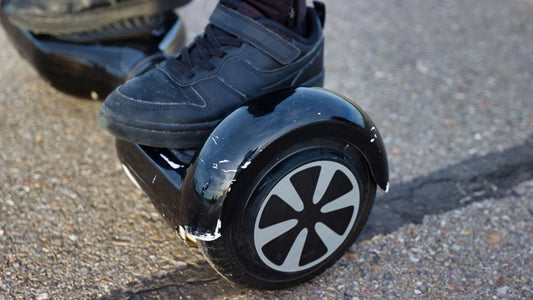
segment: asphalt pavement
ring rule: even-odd
[[[347,95],[367,111],[382,133],[388,151],[391,175],[391,190],[389,194],[379,193],[367,226],[349,253],[322,275],[300,286],[280,291],[259,291],[233,286],[212,270],[198,250],[183,244],[158,214],[148,199],[129,182],[116,159],[113,137],[98,127],[96,118],[100,102],[72,97],[53,89],[19,56],[0,29],[0,223],[0,299],[396,299],[533,299],[533,0],[417,0],[351,1],[327,0],[326,45],[326,87]],[[198,0],[180,11],[191,38],[203,28],[216,1]]]

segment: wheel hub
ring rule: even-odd
[[[324,261],[340,247],[354,226],[359,209],[360,199],[359,185],[353,173],[345,166],[338,162],[326,160],[307,163],[297,168],[284,176],[276,183],[267,196],[260,209],[255,222],[254,231],[254,242],[258,255],[267,266],[281,272],[298,272],[312,267]]]

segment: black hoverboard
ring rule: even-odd
[[[184,241],[198,245],[212,266],[226,279],[255,288],[278,289],[301,283],[319,274],[338,260],[353,243],[364,226],[372,207],[377,187],[388,190],[388,165],[386,151],[380,135],[374,124],[362,109],[343,96],[318,88],[298,88],[275,92],[251,101],[229,114],[212,132],[199,149],[168,149],[148,147],[120,140],[116,141],[117,152],[126,172],[135,184],[144,190],[163,217]],[[101,95],[105,95],[122,82],[150,67],[153,56],[168,53],[169,45],[183,45],[183,31],[178,18],[170,15],[162,30],[141,38],[101,43],[75,44],[44,36],[37,36],[13,26],[4,16],[0,15],[5,30],[20,53],[53,85],[67,92],[86,96],[95,89]]]
[[[117,152],[126,172],[134,183],[145,191],[164,218],[184,241],[197,243],[211,265],[223,276],[232,281],[257,288],[272,289],[282,288],[301,283],[320,273],[333,264],[353,243],[365,224],[375,197],[376,185],[386,190],[388,186],[388,162],[383,142],[373,122],[359,107],[340,95],[319,88],[299,88],[272,93],[251,101],[231,113],[211,133],[201,148],[185,150],[154,148],[117,140]]]

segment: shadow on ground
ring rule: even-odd
[[[410,182],[393,185],[390,192],[377,199],[367,225],[361,235],[359,241],[369,239],[376,235],[389,233],[404,225],[411,223],[421,223],[425,215],[439,214],[465,206],[475,202],[490,199],[498,199],[510,194],[513,187],[525,181],[533,179],[533,136],[530,136],[523,144],[506,150],[502,152],[491,153],[484,156],[477,156],[427,175],[415,179]],[[140,299],[176,299],[181,297],[194,299],[201,298],[212,298],[223,295],[230,296],[245,292],[246,290],[235,287],[217,275],[205,261],[195,265],[188,265],[164,276],[151,278],[133,282],[121,290],[116,290],[101,299],[115,299],[119,298]]]
[[[442,213],[459,208],[478,201],[501,198],[509,194],[514,186],[533,178],[533,135],[528,137],[523,144],[500,152],[491,153],[484,156],[474,156],[469,159],[437,171],[426,176],[419,177],[409,182],[391,186],[391,192],[377,199],[368,222],[358,240],[369,239],[378,234],[387,234],[408,223],[420,224],[425,216]]]

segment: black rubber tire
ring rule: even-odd
[[[249,192],[242,194],[242,206],[233,213],[230,223],[218,239],[210,242],[200,241],[200,248],[211,265],[223,276],[232,282],[259,289],[280,289],[302,283],[321,273],[338,260],[353,243],[364,226],[371,210],[375,196],[376,186],[369,173],[367,164],[355,148],[340,141],[321,139],[300,144],[270,159],[268,165],[262,166],[263,171],[257,173]],[[344,230],[336,226],[336,232],[343,237],[336,240],[334,250],[313,250],[332,242],[325,242],[318,233],[317,224],[322,222],[312,220],[314,215],[322,221],[327,214],[332,214],[332,211],[318,213],[325,205],[342,196],[324,201],[330,191],[329,186],[338,178],[342,181],[342,174],[336,175],[341,169],[346,178],[357,183],[359,195],[358,210],[353,209],[351,216],[346,207],[334,208],[333,213],[347,216],[350,220]],[[282,209],[277,213],[266,216],[275,215],[274,221],[270,220],[270,225],[276,222],[282,223],[284,218],[291,218],[291,210],[293,216],[309,212],[314,214],[301,218],[296,217],[298,224],[273,239],[273,246],[268,243],[258,246],[254,243],[262,243],[259,234],[254,235],[254,230],[260,232],[263,221],[262,206],[265,211],[272,210],[265,205],[276,207],[275,204],[263,204],[267,201],[274,201],[274,196],[267,198],[274,187],[283,181],[290,180],[298,194],[305,209],[298,212],[287,205],[288,209]],[[314,204],[308,201],[316,189],[315,185],[311,194],[303,195],[296,186],[301,180],[296,180],[296,175],[305,179],[304,172],[309,179],[316,178],[315,184],[319,185],[319,176],[315,171],[315,164],[321,168],[327,166],[338,167],[328,184],[328,188],[322,188],[322,197]],[[274,253],[294,237],[297,231],[298,237],[303,234],[305,242],[298,242],[302,246],[297,264],[287,258],[292,251],[286,249],[280,250],[280,254]],[[354,189],[346,193],[358,193]],[[296,238],[290,248],[297,244]],[[346,175],[346,171],[354,175]],[[285,261],[280,265],[281,260]]]

